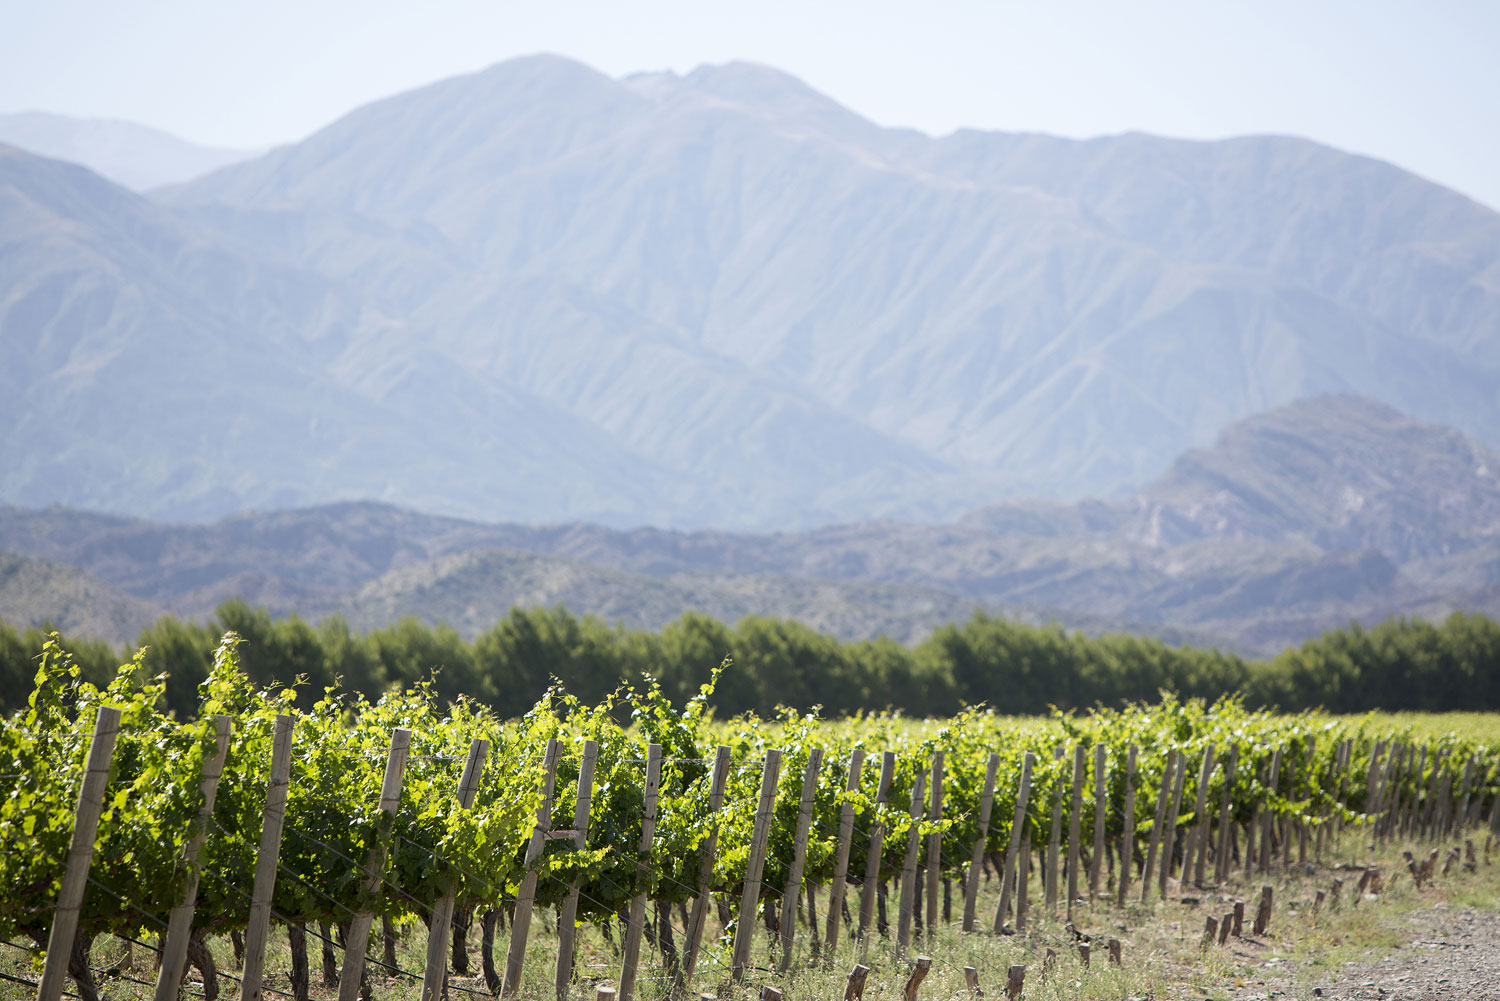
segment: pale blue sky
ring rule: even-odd
[[[1500,207],[1500,1],[1288,0],[937,2],[774,0],[729,4],[700,0],[632,0],[626,2],[311,0],[132,0],[126,3],[0,0],[0,111],[38,110],[139,121],[208,145],[259,146],[294,140],[366,101],[522,54],[548,50],[577,58],[613,75],[745,58],[787,70],[875,121],[941,134],[961,126],[1087,136],[1134,130],[1203,138],[1266,132],[1296,134],[1394,162]]]

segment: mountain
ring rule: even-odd
[[[193,144],[168,133],[129,122],[107,119],[86,119],[41,112],[0,114],[0,141],[46,157],[64,160],[83,165],[120,185],[138,191],[185,182],[225,166],[259,155],[263,151],[220,148]]]
[[[0,622],[19,628],[51,626],[70,636],[83,636],[117,644],[129,642],[163,613],[162,609],[91,577],[75,568],[0,552]]]
[[[1265,654],[1332,627],[1399,614],[1438,617],[1456,609],[1500,614],[1500,455],[1447,428],[1416,421],[1380,403],[1346,395],[1306,399],[1235,423],[1209,448],[1187,452],[1158,481],[1121,501],[1017,502],[977,509],[957,521],[937,524],[879,521],[769,534],[612,528],[583,523],[536,526],[474,522],[363,502],[236,515],[210,524],[173,525],[61,508],[0,508],[0,549],[75,567],[150,604],[202,619],[232,595],[312,618],[338,611],[367,628],[410,614],[477,634],[515,605],[554,605],[651,628],[691,608],[730,621],[749,614],[793,617],[848,638],[884,633],[910,640],[980,607],[1032,621],[1055,621],[1091,632],[1129,631]]]
[[[6,149],[0,159],[0,450],[0,502],[31,507],[56,503],[173,521],[210,520],[238,511],[367,499],[486,522],[569,522],[783,532],[881,519],[943,521],[998,500],[1033,497],[1049,503],[1129,497],[1231,422],[1314,394],[1356,394],[1495,447],[1500,435],[1500,214],[1396,168],[1301,140],[1267,136],[1197,143],[1132,134],[1085,141],[967,131],[939,138],[874,126],[785,74],[745,63],[615,79],[559,57],[529,57],[369,104],[298,143],[140,198],[74,166]]]

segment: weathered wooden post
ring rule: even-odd
[[[180,901],[171,909],[166,935],[161,946],[161,962],[154,994],[155,1001],[176,1001],[180,992],[187,956],[198,887],[200,857],[213,811],[218,786],[230,742],[231,722],[229,716],[215,716],[215,752],[212,758],[205,760],[201,774],[201,791],[202,799],[196,829],[184,847],[184,859],[189,873]]]
[[[781,760],[781,750],[769,749],[766,755],[759,800],[755,817],[751,846],[733,941],[731,977],[737,983],[742,982],[749,966],[767,844],[773,814]]]
[[[555,738],[546,743],[543,763],[544,773],[541,798],[536,819],[524,858],[524,871],[514,907],[506,966],[500,993],[502,997],[514,997],[519,991],[538,877],[537,866],[550,832],[557,765],[560,754],[560,744]],[[354,1001],[350,999],[340,998],[340,1001]]]
[[[338,1001],[357,1001],[362,983],[366,950],[373,914],[368,910],[361,910],[352,916],[345,938],[345,957],[338,988]],[[412,733],[410,729],[397,727],[393,730],[378,807],[379,811],[393,817],[397,812],[405,766],[409,755]],[[386,854],[384,841],[378,837],[369,850],[364,871],[364,891],[367,896],[373,896],[381,885]]]
[[[820,746],[810,749],[800,797],[797,824],[794,834],[794,851],[783,892],[783,913],[780,925],[782,951],[779,970],[784,974],[791,966],[796,921],[796,908],[801,890],[806,851],[813,813],[817,786],[817,778],[824,752]]]
[[[979,833],[974,844],[970,863],[965,883],[965,899],[963,923],[963,931],[974,932],[976,916],[978,890],[989,825],[993,807],[995,782],[1000,758],[998,754],[992,752],[988,758],[985,781],[980,804],[979,823]]]
[[[576,876],[570,883],[568,893],[559,908],[557,930],[558,948],[554,977],[555,996],[561,1001],[566,998],[571,984],[575,955],[577,912],[580,895],[579,881]],[[580,761],[572,835],[575,851],[586,850],[591,813],[592,790],[598,752],[598,741],[585,740]],[[437,997],[424,997],[421,1001],[440,1001]],[[429,964],[435,954],[430,947]],[[437,923],[434,916],[434,929]]]
[[[1011,877],[1016,865],[1016,856],[1023,831],[1034,763],[1034,753],[1028,750],[1024,755],[1022,771],[1019,782],[1014,814],[1005,859],[1004,870],[1001,874],[1001,892],[993,927],[994,933],[999,934],[1002,930],[1006,913],[1010,903]]]
[[[661,769],[662,746],[652,742],[648,747],[647,765],[643,801],[642,834],[638,844],[637,874],[640,879],[650,870],[650,860],[656,825]],[[630,899],[629,920],[624,933],[621,972],[618,985],[620,1001],[631,1001],[638,970],[641,937],[645,926],[646,893],[643,889]]]
[[[71,957],[93,852],[113,750],[118,736],[121,712],[117,709],[102,706],[98,711],[75,812],[75,820],[64,872],[54,912],[42,977],[38,987],[37,1001],[59,1001]]]
[[[241,972],[241,1001],[264,1001],[263,968],[288,794],[293,736],[293,717],[279,714],[274,721],[270,774],[245,939],[244,959]]]

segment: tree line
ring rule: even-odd
[[[181,717],[193,714],[220,635],[231,629],[242,637],[241,664],[255,684],[267,687],[299,683],[299,700],[309,706],[335,685],[373,697],[429,679],[442,699],[470,696],[507,718],[525,713],[554,679],[589,704],[600,700],[624,681],[651,675],[678,705],[696,693],[726,657],[733,662],[719,680],[710,703],[721,718],[752,711],[765,717],[783,705],[805,710],[818,705],[829,718],[894,707],[909,715],[950,716],[966,704],[987,703],[1002,712],[1022,714],[1154,700],[1164,691],[1186,698],[1242,693],[1248,706],[1357,712],[1371,709],[1500,710],[1500,625],[1483,615],[1455,613],[1441,623],[1396,617],[1368,629],[1354,624],[1321,635],[1265,661],[1212,649],[1170,646],[1153,639],[1126,635],[1088,636],[1056,626],[1030,626],[978,611],[968,621],[944,625],[911,647],[886,638],[844,642],[792,621],[748,616],[733,627],[691,611],[655,632],[629,629],[558,608],[515,609],[471,642],[452,628],[411,619],[359,634],[337,615],[314,624],[295,616],[275,620],[269,612],[235,599],[219,606],[210,622],[193,623],[166,616],[139,634],[149,668],[166,676],[166,707]],[[45,633],[0,623],[0,709],[7,713],[25,705]],[[131,654],[94,640],[63,638],[89,680],[103,681]]]

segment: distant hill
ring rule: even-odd
[[[515,605],[557,604],[638,627],[655,627],[691,608],[731,622],[750,614],[792,617],[847,638],[883,634],[912,640],[979,607],[1088,630],[1143,632],[1178,642],[1219,643],[1243,651],[1270,652],[1331,627],[1398,614],[1440,616],[1455,609],[1500,614],[1500,455],[1449,429],[1412,420],[1381,404],[1349,396],[1323,396],[1248,418],[1225,429],[1214,446],[1186,454],[1157,482],[1122,502],[1013,503],[983,508],[947,524],[871,522],[776,534],[617,529],[582,523],[542,526],[476,523],[363,502],[238,515],[205,525],[173,525],[65,509],[0,509],[0,548],[75,567],[151,604],[197,619],[232,595],[311,618],[339,610],[361,627],[379,626],[407,613],[477,634]]]
[[[77,167],[11,150],[0,153],[0,405],[0,502],[37,508],[55,503],[176,521],[211,520],[235,511],[371,500],[486,522],[588,521],[618,527],[792,531],[880,519],[942,521],[1002,498],[1128,497],[1232,421],[1316,394],[1356,394],[1495,447],[1500,429],[1500,214],[1390,165],[1283,136],[1194,143],[1133,134],[1082,141],[967,130],[941,138],[872,125],[786,74],[742,63],[615,80],[560,57],[532,57],[394,96],[356,110],[306,139],[140,199]]]
[[[159,186],[182,183],[225,166],[259,155],[263,150],[215,148],[194,144],[162,131],[137,124],[112,119],[82,118],[39,112],[0,114],[0,142],[44,156],[82,165],[118,184],[142,192]]]
[[[100,639],[116,644],[132,640],[164,612],[160,608],[91,577],[75,568],[0,552],[0,621],[18,628],[52,626],[67,635]]]

